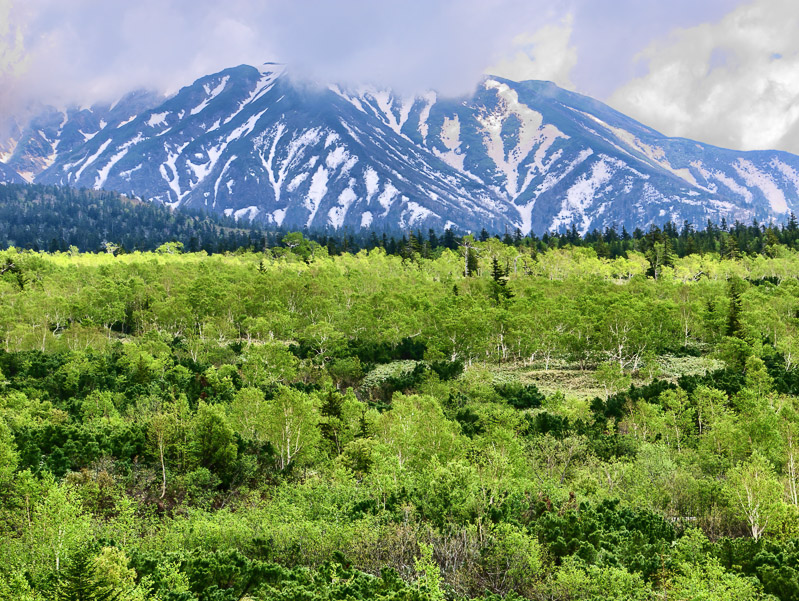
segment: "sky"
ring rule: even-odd
[[[733,149],[781,149],[799,154],[799,4],[794,0],[470,0],[404,0],[398,3],[367,0],[95,0],[0,0],[0,118],[23,111],[31,102],[86,105],[119,97],[132,89],[144,87],[171,94],[201,76],[243,63],[284,62],[293,76],[314,81],[391,86],[405,94],[434,89],[445,95],[469,94],[486,72],[515,79],[544,79],[595,98],[668,135],[686,137]]]

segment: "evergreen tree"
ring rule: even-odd
[[[120,592],[102,584],[101,576],[93,558],[91,558],[87,549],[81,549],[61,573],[56,596],[57,601],[114,601],[119,598]]]
[[[610,252],[610,248],[606,242],[600,237],[594,247],[596,253],[598,257],[603,258],[609,258],[611,253]]]
[[[443,246],[451,250],[456,250],[458,247],[458,243],[453,231],[448,227],[444,232],[443,241]]]
[[[499,266],[499,262],[495,256],[492,260],[492,278],[494,282],[501,286],[505,286],[507,282],[506,279],[506,275],[503,269]]]
[[[729,306],[727,322],[726,335],[731,336],[740,337],[742,330],[740,318],[742,307],[742,301],[741,296],[746,286],[745,282],[735,275],[728,281],[727,292],[729,300]]]
[[[722,232],[720,247],[720,258],[733,260],[738,258],[740,255],[738,241],[735,235],[728,233],[722,228],[723,234]]]
[[[439,245],[439,241],[435,229],[430,228],[428,232],[428,240],[431,250],[435,250]]]
[[[368,246],[370,250],[376,248],[381,245],[380,239],[378,237],[376,233],[377,232],[372,231],[370,235]]]
[[[410,255],[416,254],[420,253],[421,249],[421,244],[420,246],[419,238],[411,231],[409,231],[408,243],[408,247]]]
[[[683,256],[688,256],[699,252],[699,248],[697,244],[695,236],[690,235],[685,241],[683,248]]]

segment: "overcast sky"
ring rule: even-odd
[[[112,99],[133,88],[148,87],[171,93],[198,77],[239,63],[286,62],[295,75],[322,81],[369,82],[396,87],[406,93],[434,88],[445,94],[468,94],[485,71],[515,79],[545,79],[601,100],[664,133],[739,149],[777,148],[799,153],[799,4],[794,0],[411,0],[390,3],[374,0],[117,0],[0,0],[0,117],[17,111],[32,99],[60,104]]]

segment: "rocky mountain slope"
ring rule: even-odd
[[[202,208],[264,223],[289,227],[396,230],[427,227],[498,231],[516,228],[539,233],[575,227],[582,232],[615,224],[634,228],[667,221],[703,223],[708,219],[781,221],[799,206],[799,157],[779,151],[738,152],[665,136],[589,98],[563,90],[548,82],[515,82],[488,76],[469,98],[439,98],[435,93],[403,98],[383,89],[312,85],[291,79],[280,65],[267,64],[257,68],[244,65],[204,77],[167,99],[145,92],[132,93],[113,105],[63,111],[48,110],[0,142],[0,181],[15,181],[17,174],[28,181],[118,191],[170,205]]]

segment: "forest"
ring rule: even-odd
[[[212,215],[186,209],[172,210],[166,206],[134,199],[112,192],[39,185],[0,185],[0,248],[12,247],[51,252],[75,250],[94,252],[102,251],[114,254],[138,250],[142,251],[153,250],[165,242],[179,242],[189,251],[204,251],[210,253],[232,251],[242,247],[258,247],[264,236],[258,229],[222,215]]]
[[[799,599],[799,348],[799,229],[793,219],[786,226],[723,224],[699,231],[668,225],[645,232],[508,236],[406,233],[401,239],[352,240],[292,233],[211,253],[166,240],[150,251],[0,250],[0,600],[112,599],[184,601],[368,599],[701,600]]]
[[[146,202],[112,192],[39,185],[2,185],[0,189],[0,247],[53,252],[107,252],[111,254],[154,250],[166,243],[177,243],[188,252],[222,253],[240,251],[262,252],[275,247],[287,247],[286,238],[291,232],[274,224],[267,227],[257,221],[238,220],[231,216],[204,213],[182,207],[172,208],[156,203]],[[493,238],[505,244],[534,253],[554,248],[573,247],[592,248],[600,258],[618,258],[630,251],[661,254],[660,262],[693,254],[716,253],[722,258],[736,258],[744,254],[765,254],[772,257],[777,246],[796,248],[799,241],[799,221],[792,212],[787,223],[780,225],[753,222],[748,225],[737,221],[730,225],[723,218],[719,224],[665,223],[662,228],[652,225],[647,231],[637,228],[632,232],[614,225],[601,230],[595,229],[580,235],[574,226],[565,231],[544,233],[539,237],[533,232],[523,235],[521,231],[489,232],[484,229],[472,237],[481,243]],[[425,233],[411,228],[402,231],[338,230],[302,231],[306,246],[311,243],[325,247],[330,256],[381,248],[388,254],[411,258],[416,254],[426,259],[436,256],[444,249],[456,251],[461,247],[463,233],[447,229],[441,232],[430,229]]]

